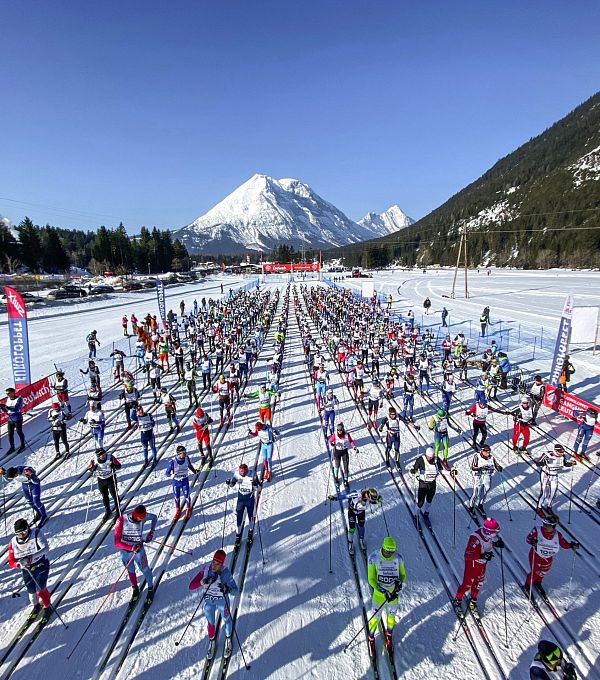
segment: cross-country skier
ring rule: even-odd
[[[69,445],[67,435],[66,422],[68,418],[59,402],[53,402],[47,414],[47,418],[50,423],[54,444],[56,456],[56,460],[61,457],[60,446],[59,447],[61,440],[65,448],[64,455],[66,459],[70,454]]]
[[[124,513],[117,519],[114,530],[114,545],[119,550],[122,562],[127,569],[130,582],[133,590],[132,601],[139,599],[140,592],[134,565],[137,564],[147,583],[147,601],[151,601],[154,595],[153,576],[144,547],[144,543],[152,542],[158,517],[154,514],[147,511],[144,505],[138,505],[130,512]],[[147,521],[151,524],[148,530],[144,526]]]
[[[56,372],[54,381],[51,387],[55,391],[57,400],[65,408],[67,413],[71,415],[71,406],[69,400],[68,387],[68,381],[64,374],[64,371],[59,369]]]
[[[320,411],[322,418],[322,426],[326,437],[332,435],[335,430],[335,423],[336,407],[339,406],[339,401],[331,388],[328,388],[325,394],[325,397],[321,405]]]
[[[528,393],[531,401],[533,416],[531,424],[536,425],[536,421],[539,410],[542,404],[545,392],[545,386],[540,375],[536,375],[534,378],[534,382],[531,386]]]
[[[184,375],[183,375],[188,395],[190,407],[193,399],[196,406],[198,406],[198,399],[196,385],[196,380],[198,376],[197,372],[192,363],[189,360],[185,365]]]
[[[541,468],[540,473],[540,494],[537,506],[537,512],[542,518],[545,514],[552,515],[553,513],[552,506],[556,492],[558,488],[558,475],[560,470],[564,467],[571,467],[576,464],[576,460],[566,460],[564,448],[561,444],[557,443],[552,451],[545,452],[535,461],[537,466]]]
[[[348,379],[352,389],[353,397],[355,401],[359,399],[363,402],[364,396],[364,379],[366,372],[363,365],[363,361],[358,360],[354,366],[347,371]]]
[[[225,482],[229,487],[237,489],[236,518],[236,534],[234,546],[235,550],[239,549],[244,525],[244,515],[247,514],[248,520],[248,535],[247,540],[250,546],[253,541],[253,536],[255,517],[255,489],[261,483],[256,477],[253,471],[249,470],[248,465],[243,462],[235,473]]]
[[[280,393],[269,390],[267,384],[263,383],[258,389],[245,395],[247,399],[258,399],[258,418],[264,422],[267,420],[271,421],[272,417],[272,408],[275,404]]]
[[[20,568],[23,580],[33,609],[29,616],[30,620],[37,619],[41,608],[43,608],[42,616],[39,620],[41,624],[47,622],[51,615],[52,609],[50,592],[47,587],[47,582],[49,574],[49,561],[46,555],[49,549],[48,542],[39,527],[31,529],[27,521],[21,518],[14,523],[14,531],[15,535],[11,540],[8,547],[8,563],[11,568]]]
[[[88,358],[92,359],[96,357],[96,352],[98,346],[99,348],[100,344],[97,338],[97,330],[93,330],[86,336],[86,342],[88,346]]]
[[[542,518],[542,528],[533,527],[525,540],[531,547],[529,554],[530,571],[527,576],[524,588],[529,589],[531,582],[542,594],[546,594],[541,583],[543,579],[550,569],[554,558],[561,548],[576,550],[581,546],[578,541],[568,542],[561,532],[556,530],[558,519],[555,515]]]
[[[16,391],[14,387],[10,387],[6,389],[6,398],[4,403],[0,403],[0,411],[7,413],[7,426],[9,442],[10,447],[6,454],[12,454],[15,450],[14,433],[16,431],[20,441],[20,446],[16,453],[20,453],[25,450],[25,439],[23,431],[23,417],[22,410],[24,406],[24,402],[22,397],[16,395]]]
[[[103,447],[103,442],[105,423],[105,418],[103,412],[97,408],[96,403],[92,401],[89,404],[88,410],[83,418],[79,422],[88,426],[89,430],[95,441],[96,447],[98,449]]]
[[[139,391],[130,383],[126,383],[124,388],[119,395],[119,399],[123,405],[126,417],[127,425],[127,430],[131,429],[132,425],[132,419],[137,428],[137,415],[136,411],[140,397]]]
[[[349,457],[348,450],[352,447],[354,453],[358,453],[358,449],[351,435],[346,430],[343,422],[338,422],[336,426],[336,431],[328,440],[329,445],[333,447],[333,475],[336,484],[339,484],[339,478],[340,464],[342,468],[342,479],[346,488],[349,488]]]
[[[376,429],[377,427],[377,418],[378,410],[383,404],[384,390],[382,389],[380,381],[378,377],[374,376],[373,378],[367,394],[367,410],[368,416],[367,425],[369,429],[372,427]]]
[[[117,382],[121,381],[124,375],[124,363],[125,353],[118,349],[113,349],[109,356],[112,358],[114,363],[113,368],[113,376]]]
[[[530,438],[530,426],[533,419],[533,412],[528,397],[523,397],[520,406],[513,410],[511,414],[514,420],[514,424],[512,441],[514,453],[527,454],[527,449]],[[519,447],[519,440],[521,436],[524,442]]]
[[[479,400],[468,409],[464,414],[473,417],[473,433],[472,446],[476,451],[485,444],[487,437],[487,426],[486,422],[490,410],[494,410],[489,407],[486,399],[484,396],[480,396]],[[481,435],[481,440],[477,442],[478,435]]]
[[[403,400],[403,410],[402,417],[405,421],[409,420],[414,423],[413,415],[414,405],[414,395],[418,392],[418,388],[416,382],[412,373],[407,373],[404,378],[403,389],[404,393]]]
[[[464,571],[463,580],[457,590],[453,604],[456,608],[462,608],[462,599],[465,593],[470,589],[470,596],[469,607],[477,612],[477,598],[485,578],[487,563],[493,558],[493,547],[504,549],[504,542],[499,535],[501,525],[493,518],[488,518],[484,522],[482,527],[475,530],[469,537],[464,554]]]
[[[391,656],[393,650],[392,635],[398,603],[398,595],[406,579],[406,572],[402,556],[397,551],[396,541],[390,536],[383,539],[381,548],[370,554],[368,561],[368,583],[373,590],[372,599],[372,608],[369,614],[369,647],[371,655],[375,656],[375,633],[377,629],[379,616],[383,619],[385,634],[385,646]],[[385,608],[386,618],[383,618],[383,612]],[[379,609],[379,615],[374,613]]]
[[[429,525],[430,521],[429,516],[430,507],[436,492],[436,481],[438,476],[442,470],[442,464],[439,458],[435,453],[432,447],[427,447],[424,455],[418,456],[415,460],[413,465],[410,469],[410,473],[418,478],[417,501],[417,505],[419,509],[425,508],[422,511],[425,522]]]
[[[263,473],[261,477],[261,481],[270,481],[272,477],[272,456],[274,445],[274,438],[280,434],[276,429],[272,427],[269,420],[264,421],[258,420],[255,425],[255,430],[248,429],[248,435],[254,437],[258,437],[260,442],[260,453],[263,463]]]
[[[223,374],[220,374],[219,379],[212,389],[212,391],[218,395],[218,400],[220,419],[220,427],[224,424],[225,415],[227,418],[227,422],[230,423],[232,418],[231,411],[231,400],[229,386]]]
[[[429,393],[430,385],[430,375],[429,377],[430,368],[429,361],[425,353],[421,353],[417,362],[419,384],[418,385],[420,392],[427,394]],[[426,388],[427,389],[423,390],[423,379],[426,383]]]
[[[345,492],[338,496],[340,498],[346,498],[348,501],[348,543],[350,555],[354,555],[354,535],[358,526],[359,545],[361,550],[366,551],[365,534],[366,509],[368,505],[376,505],[382,502],[382,497],[375,488],[365,488],[360,491],[349,492]],[[337,497],[333,495],[328,498],[333,501]]]
[[[554,642],[541,639],[537,646],[537,651],[533,661],[530,666],[529,675],[529,680],[577,680],[577,673],[573,663],[567,661],[561,648]]]
[[[457,388],[456,384],[454,380],[454,375],[450,372],[445,373],[443,382],[441,387],[442,399],[442,407],[445,411],[449,412],[452,398]]]
[[[89,379],[90,387],[95,388],[101,393],[100,376],[100,372],[99,368],[93,360],[88,360],[88,366],[85,370],[79,369],[80,373],[83,375],[88,375]]]
[[[178,434],[180,431],[180,424],[176,412],[176,398],[172,394],[168,392],[167,388],[162,387],[160,391],[160,400],[164,408],[166,417],[170,428],[169,432],[173,433],[175,425]]]
[[[330,381],[330,377],[323,364],[315,372],[313,376],[314,382],[316,405],[317,403],[317,409],[321,408],[322,401],[324,400],[328,386]]]
[[[148,450],[151,450],[153,458],[152,463],[157,464],[157,451],[155,437],[154,433],[155,421],[152,415],[144,410],[143,406],[138,405],[136,411],[137,419],[144,456],[144,466],[148,465],[149,461],[148,456]]]
[[[578,461],[582,457],[586,457],[586,453],[588,445],[594,431],[598,417],[598,412],[590,406],[586,411],[577,409],[573,410],[573,417],[578,418],[579,422],[577,434],[573,448],[574,452],[574,456]]]
[[[190,583],[189,590],[194,590],[202,586],[206,587],[204,594],[203,610],[207,623],[209,642],[209,648],[207,654],[209,660],[214,657],[216,645],[216,614],[219,610],[224,626],[226,639],[224,655],[227,659],[232,654],[232,640],[233,624],[229,604],[228,594],[237,594],[238,588],[229,569],[225,566],[226,554],[223,550],[217,550],[214,554],[212,560],[202,568]]]
[[[200,407],[198,407],[192,420],[192,425],[195,432],[196,439],[201,458],[200,462],[203,467],[206,463],[208,458],[209,465],[212,466],[213,462],[212,448],[210,442],[210,436],[209,425],[213,423],[213,418]]]
[[[184,445],[178,445],[176,449],[176,454],[169,462],[166,472],[166,476],[172,479],[172,489],[176,508],[172,520],[175,521],[181,516],[181,496],[183,495],[185,507],[185,513],[184,518],[187,522],[191,516],[191,509],[189,479],[189,471],[196,475],[199,471],[194,467]]]
[[[101,448],[96,451],[96,459],[91,459],[86,469],[96,475],[97,483],[101,494],[104,507],[105,508],[104,521],[108,520],[111,514],[111,507],[109,497],[109,493],[112,498],[118,518],[120,509],[116,480],[116,471],[121,469],[122,466],[118,459],[111,454],[109,456],[104,449]]]
[[[36,473],[35,469],[29,466],[17,466],[6,469],[0,466],[0,475],[5,475],[7,480],[14,480],[22,484],[22,492],[26,501],[34,511],[33,523],[39,522],[41,526],[47,521],[47,514],[44,506],[41,501],[41,483]]]
[[[485,515],[484,503],[491,486],[492,478],[494,471],[502,472],[503,468],[494,458],[489,445],[483,445],[479,452],[475,453],[471,460],[470,466],[474,479],[473,490],[469,505],[469,511],[474,515],[477,510]]]
[[[389,455],[393,447],[394,448],[396,464],[399,465],[400,459],[400,420],[397,416],[396,410],[392,405],[388,410],[388,415],[383,418],[378,430],[381,433],[385,427],[386,431],[385,451],[385,461],[387,466],[389,466]]]
[[[435,415],[430,420],[428,424],[429,429],[434,432],[434,451],[436,456],[438,456],[441,447],[443,457],[442,464],[447,471],[449,467],[447,460],[448,456],[449,443],[448,428],[449,424],[448,415],[446,411],[442,409],[438,409]]]

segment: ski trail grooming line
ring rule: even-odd
[[[137,606],[141,608],[136,617],[130,615],[123,621],[104,653],[94,677],[98,678],[105,677],[113,678],[118,675],[122,666],[126,659],[150,607],[138,602]],[[167,569],[173,550],[158,550],[153,561],[154,582],[155,594]],[[205,484],[210,475],[211,469],[209,465],[206,471],[202,468],[190,485],[194,492],[190,494],[190,504],[193,509],[200,498]],[[177,527],[176,523],[171,523],[164,541],[172,537],[171,546],[177,546],[188,523],[184,521]],[[229,423],[225,422],[220,426],[214,441],[213,458],[221,447],[229,428]],[[244,385],[244,393],[248,386],[250,377],[256,368],[265,344],[264,340],[250,376]],[[240,408],[233,405],[232,414]],[[265,331],[265,341],[268,333],[270,326]],[[195,484],[200,476],[202,481]],[[233,574],[234,564],[230,567]]]
[[[87,559],[94,555],[97,550],[112,530],[112,524],[100,534],[104,521],[101,521],[83,546],[76,555],[63,570],[59,583],[63,586],[54,604],[59,604],[65,596],[68,591],[74,584],[77,577],[77,573],[70,576],[67,582],[63,584],[64,576],[70,572],[83,555],[88,546],[92,546]],[[133,491],[132,496],[128,501],[122,500],[121,505],[122,510],[132,502],[134,496],[153,471],[154,466],[150,464],[149,468],[142,468],[132,481],[127,491]],[[41,631],[41,629],[36,627],[35,631],[19,645],[21,648],[18,654],[18,658],[13,662],[6,677],[13,672]],[[160,460],[168,448],[168,439],[172,436],[169,432],[160,446],[158,460]],[[189,408],[180,420],[182,429],[193,413],[193,407]],[[11,645],[2,658],[0,664],[7,658],[16,645]],[[98,536],[99,540],[93,541]]]

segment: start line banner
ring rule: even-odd
[[[574,416],[572,411],[585,411],[590,407],[600,413],[600,408],[594,404],[587,402],[573,394],[547,385],[545,391],[543,402],[544,405],[571,420],[580,422],[581,418]],[[600,436],[600,420],[598,420],[594,428],[594,433]]]
[[[22,397],[24,402],[22,413],[24,413],[47,400],[51,398],[51,393],[49,377],[45,377],[32,384],[23,387],[16,390],[16,395]],[[5,412],[0,411],[0,426],[6,424],[8,417]],[[5,403],[6,399],[2,398],[0,403]]]

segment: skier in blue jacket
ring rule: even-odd
[[[173,494],[176,506],[175,512],[172,519],[175,521],[181,516],[181,495],[183,495],[186,508],[184,517],[186,521],[190,519],[191,513],[189,479],[188,472],[190,471],[196,475],[198,471],[193,465],[186,450],[185,446],[179,445],[176,450],[176,455],[169,462],[166,473],[167,477],[172,478],[172,484]]]

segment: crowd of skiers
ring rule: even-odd
[[[471,515],[482,515],[481,524],[468,538],[464,554],[464,574],[452,604],[459,617],[464,615],[462,600],[465,593],[470,592],[468,607],[477,614],[477,598],[485,578],[486,568],[496,549],[504,549],[499,522],[486,514],[484,505],[495,473],[502,473],[503,469],[487,443],[487,420],[490,413],[504,414],[513,418],[512,440],[514,453],[520,456],[527,454],[531,431],[543,401],[544,385],[539,375],[517,408],[505,410],[497,399],[497,389],[506,389],[510,363],[493,340],[480,358],[469,352],[467,340],[460,333],[452,341],[449,334],[441,344],[442,355],[438,356],[431,333],[416,326],[412,317],[404,323],[391,314],[391,304],[382,309],[375,296],[370,301],[355,297],[349,290],[301,287],[301,295],[295,297],[296,312],[303,335],[304,354],[313,382],[316,404],[321,416],[323,430],[330,448],[333,479],[337,486],[345,489],[336,496],[348,501],[349,551],[354,555],[353,536],[358,526],[360,548],[364,549],[365,508],[382,500],[374,487],[350,492],[350,454],[359,452],[354,437],[336,416],[339,399],[334,392],[322,347],[326,348],[356,403],[364,409],[368,430],[380,435],[385,431],[385,462],[389,465],[392,450],[400,469],[400,423],[417,428],[413,416],[415,394],[423,395],[435,410],[427,425],[433,436],[433,445],[415,459],[409,471],[416,479],[415,503],[425,524],[430,525],[429,514],[439,476],[445,469],[453,479],[459,471],[449,465],[449,428],[463,433],[450,413],[458,383],[468,382],[469,366],[482,367],[474,385],[473,402],[464,412],[473,422],[472,446],[474,452],[469,465],[473,478],[473,489],[469,504]],[[531,587],[545,595],[542,582],[560,548],[576,551],[580,546],[576,540],[568,541],[557,528],[558,518],[552,509],[560,468],[571,466],[584,455],[597,418],[595,409],[581,413],[573,457],[568,458],[561,444],[535,458],[540,471],[540,492],[538,504],[541,526],[533,528],[527,537],[530,570],[522,586],[531,598]],[[380,548],[369,557],[369,583],[374,590],[369,622],[369,642],[372,649],[379,611],[385,606],[388,614],[383,626],[386,647],[390,650],[397,596],[407,576],[393,537],[387,537]],[[438,408],[430,395],[437,367],[442,375],[438,385],[442,405]],[[542,667],[547,660],[545,653],[551,643],[543,642],[532,668]],[[402,413],[398,413],[392,401],[399,386],[403,398]],[[483,337],[489,322],[489,310],[486,306],[481,319]],[[386,398],[390,408],[381,419],[377,416]],[[309,319],[318,330],[317,337],[311,333]],[[383,582],[376,577],[380,570],[386,574]],[[531,677],[547,677],[533,670]],[[302,311],[301,296],[305,303],[306,314]],[[388,560],[397,555],[392,567]],[[573,667],[564,662],[569,673]],[[385,361],[389,370],[381,370]]]

